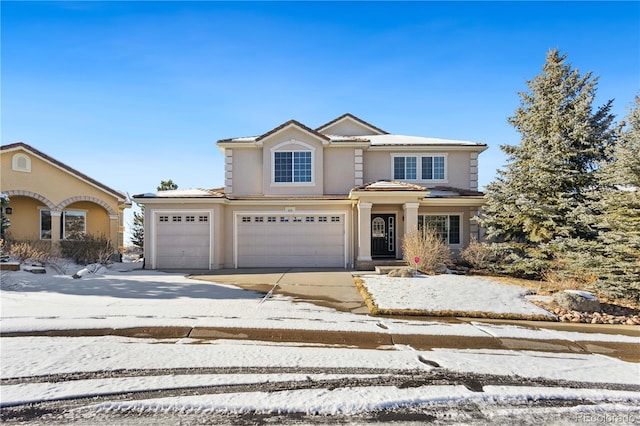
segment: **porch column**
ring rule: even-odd
[[[56,210],[50,210],[51,218],[51,250],[53,253],[57,253],[61,237],[61,223],[62,211]]]
[[[362,201],[358,203],[358,249],[357,260],[362,261],[371,261],[371,213],[372,203]]]
[[[418,222],[418,211],[419,203],[406,203],[403,205],[404,213],[404,234],[407,235],[413,230],[417,230]]]
[[[123,241],[121,241],[119,229],[120,228],[119,219],[119,215],[109,215],[110,223],[110,237],[111,243],[113,247],[114,252],[119,252],[121,247],[122,247]]]

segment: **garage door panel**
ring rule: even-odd
[[[200,213],[187,213],[164,215],[158,216],[156,224],[156,268],[195,269],[208,269],[210,265],[211,241],[209,215]]]
[[[345,231],[344,216],[337,216],[338,220],[331,221],[331,216],[322,215],[324,220],[319,220],[320,215],[248,215],[237,223],[238,244],[237,249],[239,267],[345,267]],[[274,217],[275,221],[268,222],[268,217]],[[287,217],[288,221],[282,221],[280,217]],[[254,219],[262,216],[262,221]]]

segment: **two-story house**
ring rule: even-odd
[[[482,143],[390,134],[350,114],[345,114],[315,129],[294,120],[289,121],[259,136],[218,140],[217,145],[224,154],[225,187],[212,190],[197,189],[168,191],[134,196],[135,201],[145,206],[145,252],[147,268],[183,268],[204,269],[258,267],[333,267],[369,269],[376,259],[402,259],[402,237],[413,229],[421,229],[426,225],[435,227],[454,251],[464,247],[478,230],[473,220],[483,203],[483,194],[478,191],[478,155],[488,147]]]

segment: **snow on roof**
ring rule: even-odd
[[[372,146],[399,145],[431,145],[435,146],[440,145],[452,145],[475,146],[482,146],[486,144],[476,142],[455,140],[446,139],[432,138],[417,136],[396,135],[390,134],[386,134],[382,135],[372,135],[365,137],[370,141]]]
[[[219,190],[209,190],[198,188],[191,188],[187,189],[181,189],[173,190],[159,191],[155,193],[146,193],[134,197],[157,198],[168,198],[191,197],[222,197],[225,195]]]
[[[395,181],[387,180],[382,180],[374,182],[366,183],[353,189],[355,190],[366,191],[427,191],[428,189],[424,187],[417,185],[404,182]]]

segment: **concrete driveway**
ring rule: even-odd
[[[224,269],[207,272],[203,274],[195,273],[189,277],[196,279],[235,285],[244,289],[267,293],[273,289],[273,294],[280,294],[290,296],[301,301],[308,302],[342,311],[364,314],[370,313],[355,285],[352,273],[344,269],[319,268],[251,268],[249,269]]]

